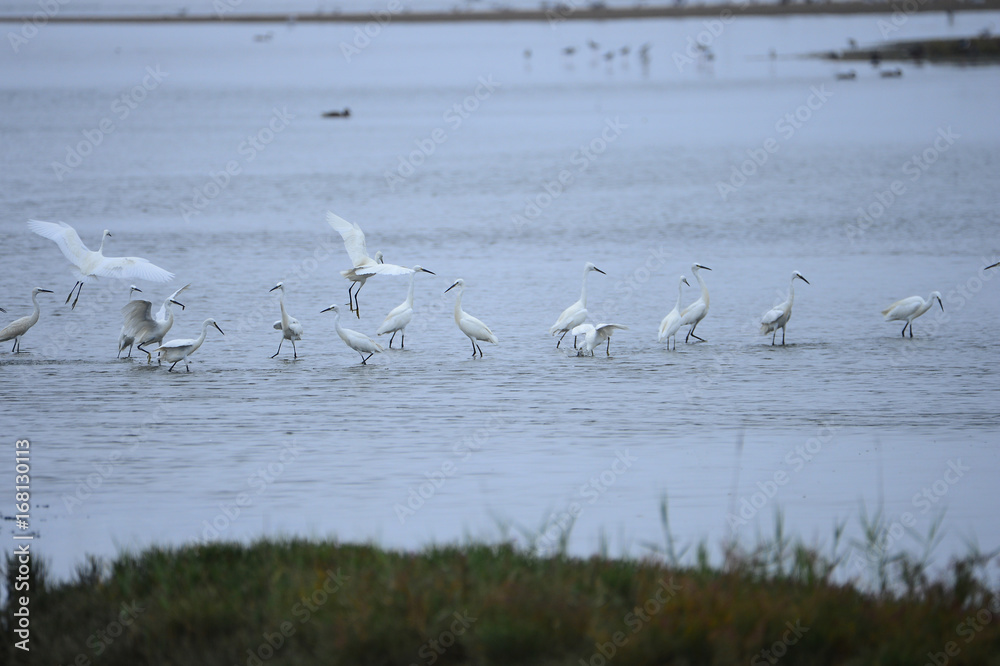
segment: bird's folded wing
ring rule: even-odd
[[[35,220],[29,220],[28,225],[31,231],[56,243],[69,261],[79,267],[84,259],[90,251],[83,243],[76,231],[70,226],[62,222],[54,223]]]
[[[193,345],[198,339],[175,339],[170,341],[163,343],[158,347],[156,351],[160,349],[171,348],[176,348],[188,346]]]
[[[388,275],[406,275],[414,272],[412,269],[397,265],[381,263],[375,263],[358,267],[353,270],[357,275],[368,276],[377,274]]]
[[[121,257],[119,258],[107,258],[93,271],[96,276],[123,279],[140,279],[155,282],[167,282],[175,275],[151,263],[144,258],[132,257]]]
[[[761,324],[770,324],[775,322],[784,314],[784,310],[780,308],[774,308],[764,314],[761,320]]]
[[[364,234],[358,225],[349,222],[331,212],[327,212],[327,220],[331,227],[340,233],[344,242],[346,250],[354,266],[359,266],[363,264],[368,260],[368,256]]]

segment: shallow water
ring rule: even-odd
[[[759,57],[876,41],[875,18],[737,20],[717,39],[711,67],[675,66],[671,55],[702,29],[698,20],[549,25],[393,26],[348,63],[337,45],[352,34],[349,26],[278,26],[272,43],[254,43],[255,26],[48,26],[19,53],[3,52],[0,86],[4,261],[0,290],[8,319],[29,312],[32,285],[54,289],[18,357],[0,350],[0,410],[9,440],[30,438],[38,545],[63,575],[88,553],[110,554],[120,547],[281,534],[362,539],[408,548],[470,535],[497,538],[506,524],[536,532],[551,514],[579,513],[570,541],[573,553],[595,552],[604,534],[612,552],[639,555],[660,538],[659,501],[668,493],[672,528],[681,543],[731,536],[727,511],[757,502],[739,537],[770,531],[779,507],[792,533],[828,541],[835,525],[881,503],[894,520],[910,511],[921,534],[946,507],[942,561],[974,534],[983,548],[1000,546],[1000,522],[990,500],[998,467],[997,274],[979,270],[996,257],[1000,88],[995,68],[906,67],[903,79],[885,80],[863,65],[855,82],[834,82],[835,64]],[[73,312],[61,302],[74,280],[54,244],[26,231],[29,218],[66,220],[92,248],[108,227],[107,255],[140,255],[178,274],[170,285],[138,284],[154,303],[189,281],[171,337],[193,337],[209,315],[219,322],[184,374],[113,357],[128,284],[89,284]],[[346,302],[344,246],[323,220],[327,209],[360,223],[387,261],[433,269],[417,278],[417,311],[403,349],[377,355],[367,366],[337,338],[326,305]],[[590,359],[557,350],[546,329],[578,295],[585,260],[607,272],[587,278],[591,316],[629,326]],[[655,334],[694,260],[710,267],[711,312],[697,330],[708,341],[667,352]],[[651,65],[565,60],[558,49],[591,37],[603,43],[653,44]],[[458,276],[467,280],[464,308],[490,325],[501,341],[475,360],[452,319],[453,293],[442,293]],[[377,277],[360,294],[362,317],[344,324],[372,335],[383,315],[406,296],[407,279]],[[941,290],[945,303],[916,321],[914,339],[899,339],[900,323],[883,323],[878,312],[897,298]],[[785,297],[792,270],[802,271],[785,348],[755,333],[760,315]],[[912,17],[897,36],[972,34],[996,14],[958,14],[955,27],[934,16]],[[267,291],[280,279],[288,287],[287,308],[306,328],[296,362],[287,343],[276,360],[278,299]],[[68,173],[52,165],[87,141],[97,144]],[[858,207],[877,212],[898,180],[897,193],[879,216],[858,226]],[[322,119],[320,112],[350,106],[350,121]],[[167,74],[139,94],[148,67]],[[756,155],[744,184],[730,177]],[[106,117],[116,129],[89,141]]]

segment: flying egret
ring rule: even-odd
[[[360,318],[359,307],[357,301],[357,294],[368,278],[378,274],[393,275],[402,275],[412,273],[412,269],[392,264],[383,263],[381,252],[377,252],[374,258],[368,256],[366,246],[364,233],[356,223],[351,223],[329,211],[326,218],[331,227],[337,231],[342,237],[348,254],[354,266],[340,273],[352,283],[349,288],[350,309]],[[355,284],[359,284],[357,292],[351,295]]]
[[[151,363],[151,352],[144,347],[153,343],[161,343],[173,325],[174,317],[172,310],[172,305],[177,305],[184,309],[184,305],[176,300],[180,293],[189,287],[190,282],[174,292],[164,300],[155,317],[152,314],[152,302],[144,300],[129,301],[121,310],[123,316],[125,333],[137,341],[136,348],[140,351],[147,354],[147,363]]]
[[[412,319],[413,313],[414,289],[415,278],[418,272],[425,272],[435,276],[433,272],[416,265],[413,269],[410,279],[408,294],[405,301],[390,311],[375,333],[380,336],[392,332],[388,346],[391,350],[394,337],[398,331],[401,335],[401,349],[403,348],[405,339],[405,329]]]
[[[190,372],[187,359],[192,354],[201,346],[206,339],[208,328],[213,326],[225,335],[214,319],[208,318],[203,322],[201,333],[197,339],[176,339],[162,344],[153,352],[159,352],[161,361],[171,362],[171,366],[168,370],[169,373],[178,362],[184,361],[187,372]]]
[[[282,338],[279,342],[279,346],[277,352],[271,358],[275,357],[280,353],[280,349],[284,340],[287,339],[291,341],[293,346],[293,358],[297,359],[297,351],[295,347],[295,341],[300,340],[303,332],[303,328],[300,322],[296,319],[288,315],[284,305],[285,289],[282,282],[280,282],[269,291],[280,289],[281,293],[279,300],[281,315],[281,320],[274,322],[274,328],[282,331]]]
[[[477,349],[481,358],[482,352],[476,340],[498,344],[498,339],[486,324],[462,310],[461,305],[462,296],[464,291],[464,280],[459,279],[443,293],[446,293],[455,287],[459,287],[454,310],[454,318],[461,331],[470,338],[473,348],[473,357],[475,357]]]
[[[144,258],[132,257],[105,257],[102,253],[105,239],[112,235],[107,229],[103,231],[101,243],[97,251],[91,251],[84,245],[76,231],[70,226],[62,222],[57,223],[29,220],[28,225],[33,232],[55,242],[69,261],[74,265],[74,272],[77,276],[77,281],[66,300],[68,304],[76,290],[76,297],[73,301],[72,308],[76,306],[83,284],[104,277],[119,279],[140,279],[155,282],[166,282],[173,278],[173,274],[151,263]]]
[[[569,331],[584,322],[588,314],[586,303],[586,296],[587,276],[591,270],[607,275],[592,263],[589,262],[585,264],[583,275],[582,287],[580,299],[564,310],[550,329],[550,335],[554,335],[562,331],[562,335],[557,343],[557,349],[562,340]],[[574,336],[574,348],[576,348],[576,341]]]
[[[786,326],[791,316],[794,299],[794,279],[800,279],[807,284],[810,284],[806,278],[798,271],[793,271],[787,300],[773,308],[763,315],[761,322],[760,334],[765,336],[767,332],[772,332],[772,347],[775,343],[776,331],[780,328],[783,333],[783,338],[782,345],[785,346],[785,338]]]
[[[118,352],[117,357],[120,358],[121,351],[128,347],[129,351],[128,356],[130,359],[133,344],[134,342],[134,336],[127,329],[126,324],[122,326],[118,343]],[[142,290],[134,285],[130,285],[129,298],[129,302],[131,302],[132,294],[136,292],[142,293]]]
[[[626,326],[615,324],[600,324],[596,327],[586,322],[575,327],[572,331],[573,336],[584,336],[584,343],[582,348],[578,352],[578,356],[583,355],[588,351],[592,357],[594,349],[607,339],[606,355],[610,357],[610,338],[615,329],[627,330]]]
[[[676,334],[682,325],[682,320],[680,312],[680,306],[683,290],[683,285],[690,285],[685,276],[681,275],[679,279],[678,288],[678,297],[674,307],[664,318],[661,322],[659,329],[658,342],[667,341],[669,351],[670,345],[670,338],[674,338],[674,349],[676,349]]]
[[[935,298],[943,311],[944,310],[940,292],[932,291],[926,302],[921,296],[913,296],[899,300],[882,311],[885,321],[903,320],[907,322],[902,329],[901,336],[905,337],[906,328],[910,327],[910,337],[913,338],[912,321],[923,314],[932,307]]]
[[[0,331],[0,343],[14,339],[14,344],[12,348],[12,353],[20,353],[20,349],[19,345],[20,339],[29,329],[37,323],[40,313],[40,308],[36,297],[38,293],[54,293],[50,290],[39,288],[32,289],[32,301],[34,308],[32,314],[18,319],[12,322]]]
[[[701,297],[686,307],[681,313],[681,322],[680,326],[691,325],[684,341],[687,343],[691,337],[703,342],[706,340],[694,334],[697,325],[707,315],[709,308],[709,293],[706,285],[699,273],[699,269],[712,270],[706,266],[696,263],[692,265],[691,270],[699,284],[701,291]]]
[[[366,364],[367,360],[375,353],[380,353],[384,351],[383,347],[367,336],[359,332],[350,329],[342,328],[340,321],[340,311],[337,305],[333,305],[321,311],[321,313],[330,311],[334,312],[336,332],[343,341],[351,348],[358,352],[362,359],[362,364]],[[368,357],[363,355],[368,352]]]

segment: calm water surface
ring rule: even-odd
[[[760,505],[735,532],[750,543],[783,510],[790,532],[828,541],[834,525],[882,502],[889,517],[912,513],[920,533],[944,510],[947,533],[939,561],[974,535],[983,547],[1000,547],[1000,521],[993,507],[998,468],[1000,272],[980,272],[998,259],[996,212],[1000,204],[1000,79],[995,68],[906,67],[903,79],[883,80],[865,64],[854,82],[834,81],[837,65],[782,56],[879,40],[876,18],[734,21],[715,42],[713,64],[674,64],[700,21],[549,25],[393,26],[348,63],[338,45],[351,37],[351,26],[275,26],[272,42],[254,43],[255,26],[49,26],[18,53],[0,54],[0,129],[4,264],[0,282],[5,321],[29,312],[31,286],[53,288],[18,357],[0,350],[0,415],[7,440],[31,439],[37,542],[62,576],[88,553],[109,555],[124,547],[281,535],[330,536],[408,548],[470,535],[497,539],[505,523],[530,534],[577,503],[582,509],[569,541],[573,553],[594,553],[604,534],[613,552],[639,555],[660,538],[659,500],[669,493],[672,527],[681,543],[730,537],[729,506]],[[138,284],[154,303],[191,281],[170,337],[194,337],[206,316],[219,322],[184,374],[113,355],[128,284],[88,284],[75,311],[61,303],[74,280],[56,246],[26,230],[29,218],[68,221],[93,249],[108,227],[107,254],[144,256],[178,274],[170,285]],[[417,312],[402,351],[387,351],[366,365],[336,337],[327,305],[346,302],[344,246],[323,220],[327,209],[360,223],[387,261],[434,270],[417,278]],[[592,359],[557,350],[546,329],[578,295],[585,260],[606,271],[587,278],[591,315],[628,326]],[[667,352],[655,334],[693,261],[710,266],[711,312],[697,330],[708,341]],[[491,325],[501,343],[473,361],[444,291],[458,276],[467,280],[464,308]],[[406,294],[407,280],[378,277],[361,291],[361,318],[345,324],[369,334]],[[760,315],[784,297],[792,270],[804,273],[784,349],[755,334]],[[916,321],[912,341],[878,315],[893,300],[937,289],[945,303]],[[939,16],[912,17],[897,36],[973,34],[998,16],[960,13],[951,27]],[[296,362],[287,343],[276,360],[278,303],[268,291],[280,279],[288,286],[287,308],[306,328]],[[629,60],[566,59],[559,50],[591,39],[634,50]],[[648,71],[633,54],[644,41],[653,44]],[[351,107],[349,121],[322,119],[322,111]],[[875,214],[859,225],[859,207]]]

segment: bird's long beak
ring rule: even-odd
[[[38,289],[39,292],[48,293],[55,293],[51,290],[45,289]]]
[[[184,310],[185,308],[184,304],[181,303],[175,300],[171,299],[170,302],[179,306]]]
[[[218,329],[221,334],[225,335],[221,328],[217,323],[212,324]]]
[[[277,289],[279,289],[279,286],[276,285],[276,286],[270,289],[269,292],[269,293]]]
[[[1,308],[0,307],[0,312],[6,313],[7,311],[5,309]]]
[[[320,313],[324,313],[333,310],[335,306],[331,306],[321,311]]]
[[[459,284],[456,282],[447,289],[446,289],[444,293],[446,293]]]
[[[594,267],[594,270],[602,274],[605,274],[606,276],[606,273],[600,269],[596,267]]]
[[[943,304],[940,298],[936,299],[938,300],[939,306],[940,306],[942,311],[944,311]]]
[[[1000,266],[1000,262],[998,262],[994,264],[986,267],[984,270],[987,270],[995,267]]]
[[[712,269],[706,266],[702,265],[698,265],[699,268],[702,269],[711,271]]]
[[[142,293],[142,290],[137,287],[132,286],[131,288],[130,286],[130,290],[133,291],[137,292]]]
[[[691,286],[690,285],[689,281],[685,278],[681,281],[685,284],[689,286]]]
[[[422,272],[424,272],[428,273],[432,275],[436,275],[437,274],[429,270],[422,268]]]
[[[798,277],[807,284],[811,284],[807,279],[800,275],[796,277]]]

